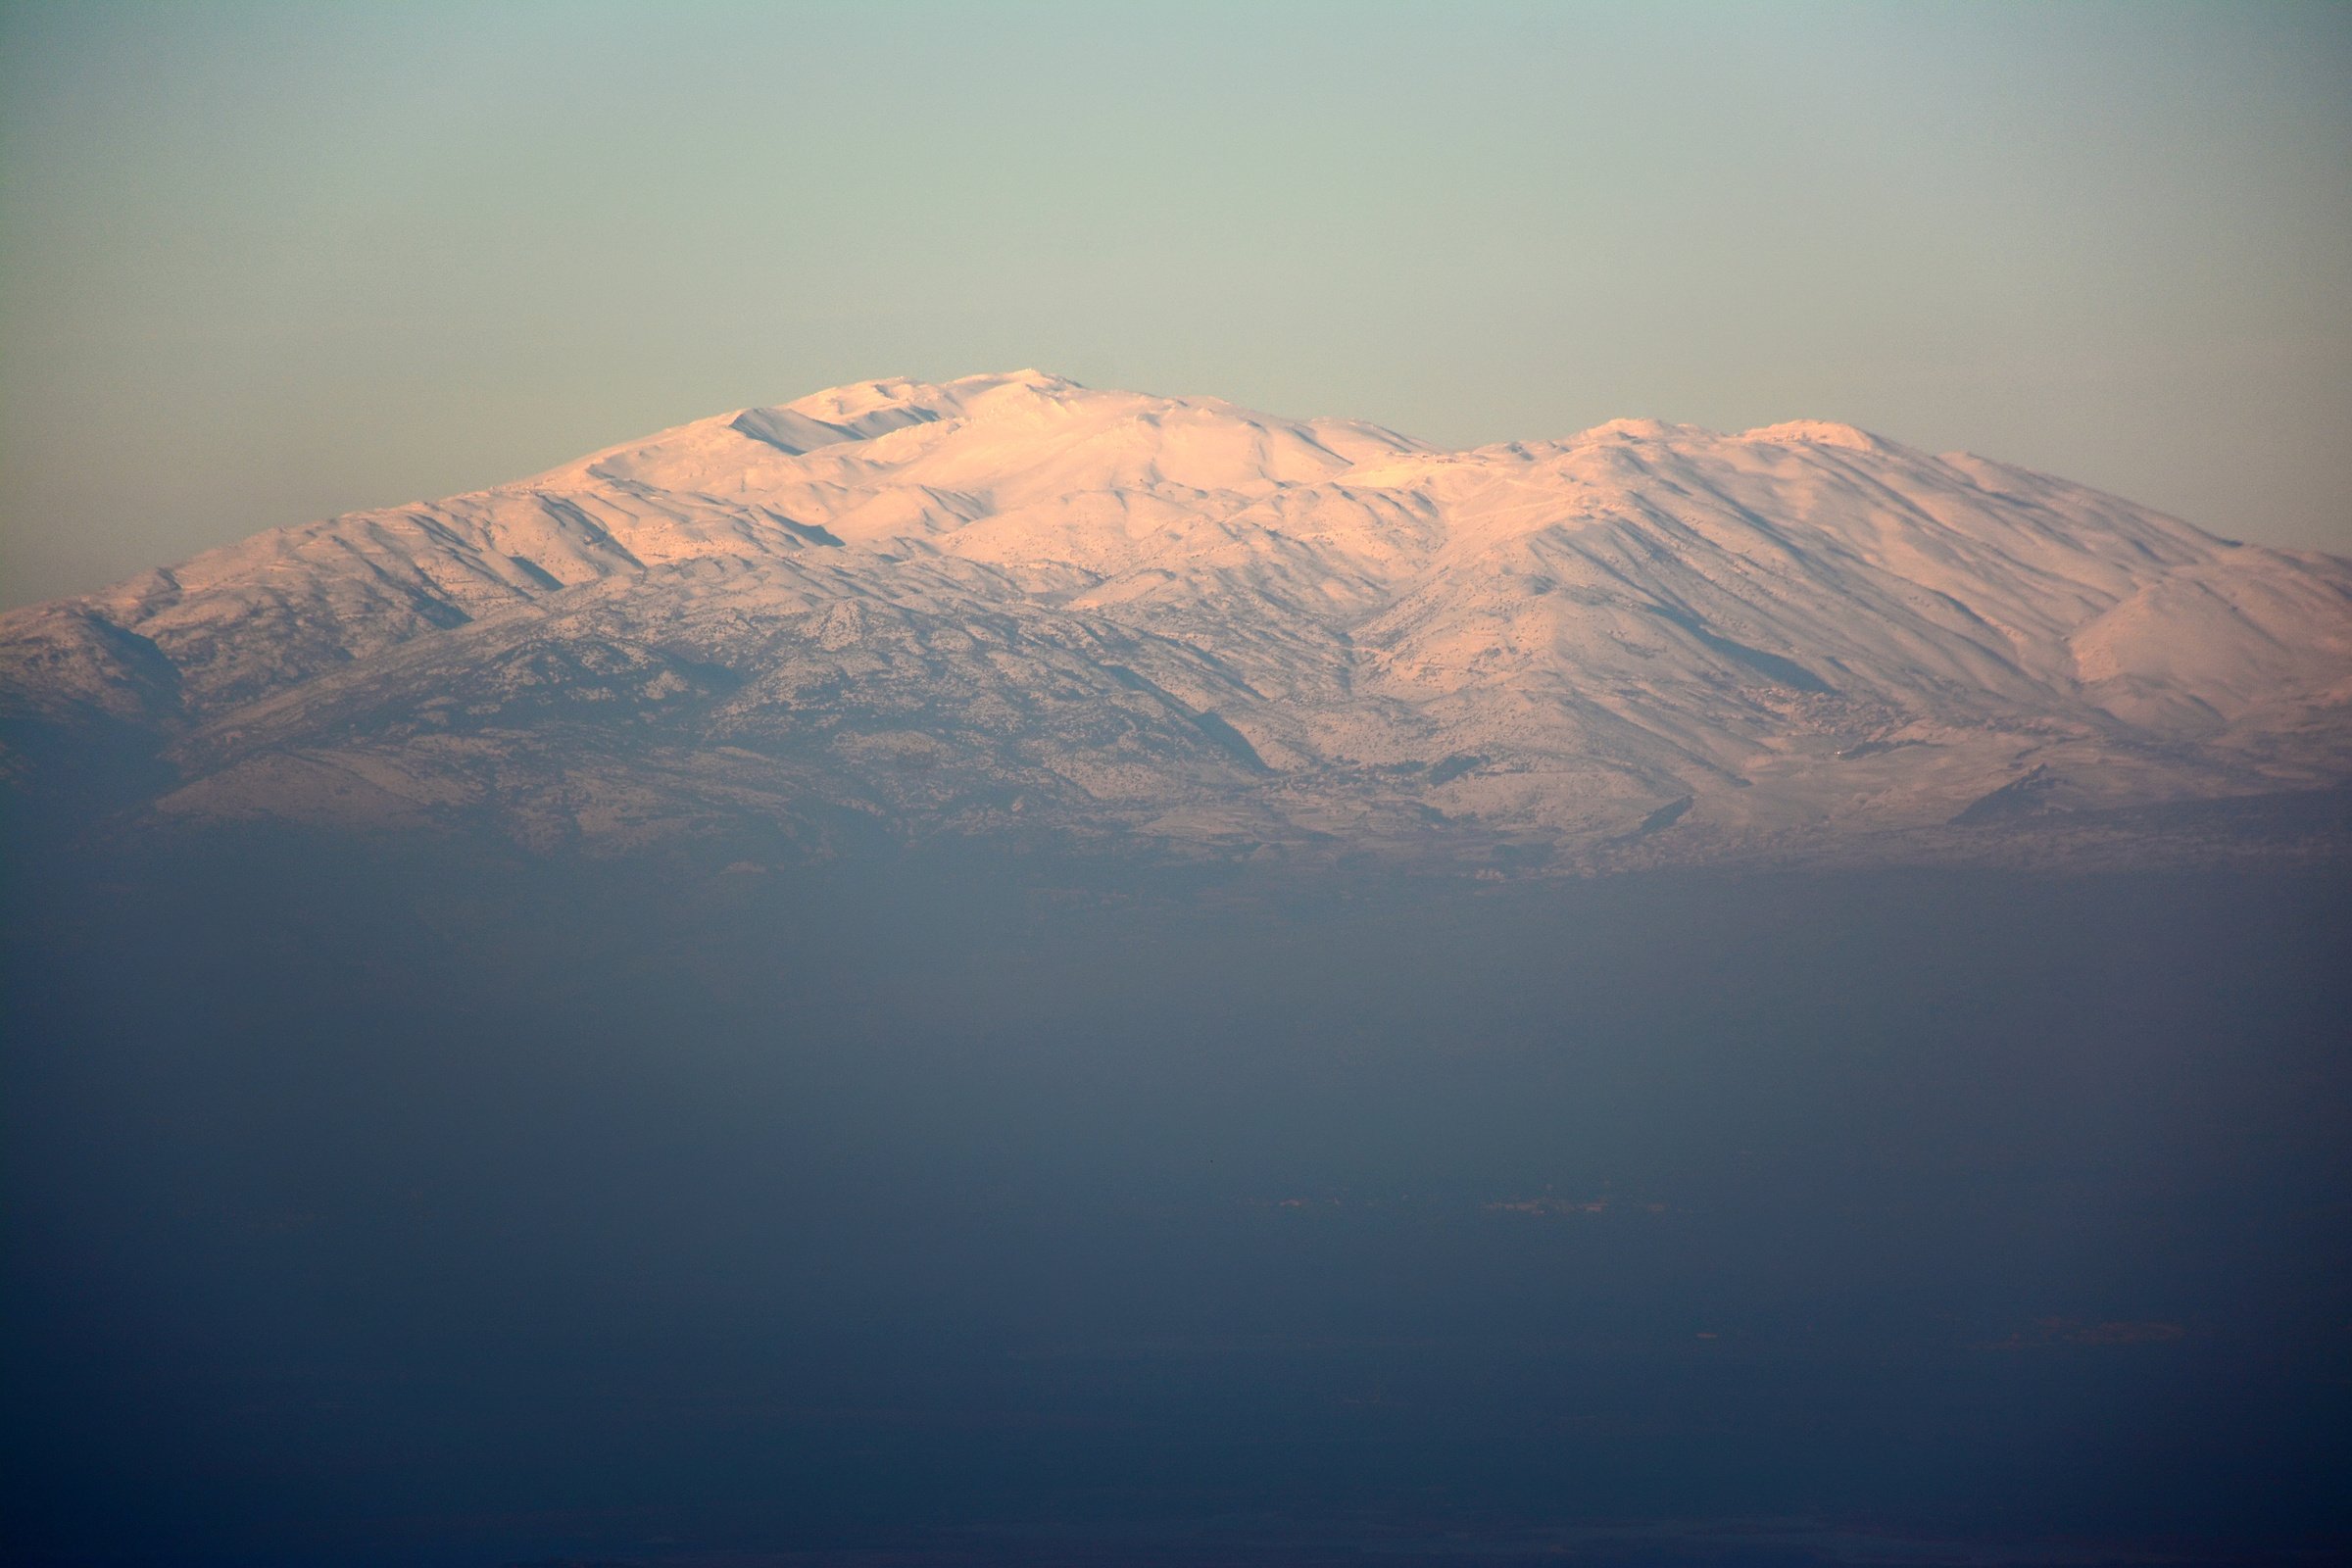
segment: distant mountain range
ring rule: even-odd
[[[1031,370],[945,382],[870,381],[698,421],[484,491],[270,531],[93,594],[0,615],[0,742],[20,805],[127,829],[258,818],[382,832],[490,831],[527,847],[615,853],[705,840],[767,860],[971,835],[1206,856],[1435,855],[1500,869],[1673,861],[1958,858],[2132,847],[2169,823],[2225,821],[2249,803],[2320,799],[2352,781],[2352,561],[2228,542],[2112,496],[1962,453],[1932,456],[1844,425],[1799,421],[1736,434],[1624,419],[1561,440],[1446,452],[1365,422],[1282,419],[1211,400],[1098,390]]]

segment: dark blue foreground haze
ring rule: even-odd
[[[25,850],[11,880],[5,1096],[7,1538],[13,1561],[90,1564],[1030,1563],[2254,1561],[2345,1548],[2351,1365],[2351,895],[2340,875],[1899,873],[1503,883],[904,859],[793,873],[344,853],[273,838],[60,865]]]

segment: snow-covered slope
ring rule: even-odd
[[[1278,419],[1212,400],[1100,391],[1028,370],[947,382],[873,381],[696,422],[492,490],[269,532],[94,595],[0,616],[0,701],[15,774],[35,789],[92,745],[160,747],[152,809],[177,818],[263,815],[384,825],[485,820],[529,843],[632,844],[683,833],[757,831],[805,850],[862,833],[1140,833],[1170,845],[1505,846],[1561,857],[1798,853],[1961,824],[1990,832],[2070,811],[2334,787],[2352,778],[2352,562],[2231,544],[2112,497],[1966,455],[1930,456],[1846,426],[1802,421],[1736,434],[1623,420],[1562,440],[1448,453],[1357,421]]]

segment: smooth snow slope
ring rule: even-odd
[[[1338,845],[1402,851],[1477,843],[1554,855],[1811,853],[1932,828],[2042,821],[2069,810],[2334,787],[2352,777],[2352,562],[2229,543],[2113,497],[1963,454],[1933,457],[1846,426],[1803,421],[1736,434],[1622,420],[1562,440],[1447,453],[1363,422],[1281,419],[1215,401],[1098,390],[1027,370],[948,382],[874,381],[695,422],[491,490],[272,531],[97,594],[0,616],[0,675],[15,773],[34,789],[81,745],[160,745],[154,809],[179,818],[264,815],[382,825],[487,820],[523,842],[627,844],[750,826],[803,852],[865,833],[1141,833],[1167,846]]]

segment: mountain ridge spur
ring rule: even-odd
[[[1369,852],[1579,868],[1665,860],[1984,858],[2084,830],[2130,846],[2133,814],[2336,791],[2352,780],[2352,561],[2230,542],[2115,497],[1966,454],[1931,456],[1850,426],[1802,419],[1736,434],[1622,419],[1566,438],[1447,452],[1360,420],[1279,418],[1207,398],[1147,397],[1025,371],[942,382],[873,380],[692,422],[487,490],[271,530],[94,593],[0,614],[0,746],[20,797],[105,804],[118,827],[272,820],[373,832],[484,830],[528,847],[611,853],[720,838],[779,860],[863,844],[1010,835],[1214,856]]]

